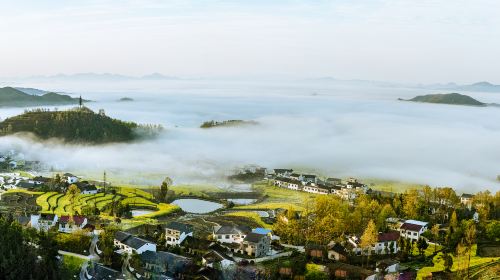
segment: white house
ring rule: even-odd
[[[372,244],[371,250],[371,254],[380,254],[378,255],[396,253],[400,250],[397,245],[397,242],[401,234],[397,231],[390,231],[385,233],[379,233],[377,239],[376,243]],[[358,255],[364,254],[365,256],[368,252],[364,249],[359,246],[360,240],[357,236],[349,236],[348,241],[353,247],[352,251]]]
[[[463,193],[460,198],[461,203],[469,208],[473,207],[472,206],[473,199],[473,195],[471,194]]]
[[[303,174],[302,176],[302,180],[307,183],[317,183],[317,176],[315,175],[307,174]]]
[[[308,183],[303,187],[303,191],[311,193],[320,194],[329,194],[331,189],[325,186],[321,186],[314,183]]]
[[[174,221],[166,225],[165,233],[166,243],[168,245],[180,245],[184,240],[187,236],[189,236],[193,237],[193,228],[191,225]]]
[[[74,231],[81,230],[87,225],[88,221],[86,217],[82,216],[72,216],[74,217],[68,216],[61,216],[59,220],[59,232],[69,233],[73,233]]]
[[[31,215],[30,222],[32,227],[38,230],[47,231],[54,226],[55,226],[58,220],[58,216],[54,214],[38,214],[36,215]]]
[[[293,173],[293,169],[274,169],[274,173],[276,177],[288,177]]]
[[[213,268],[215,267],[219,267],[224,269],[234,264],[235,264],[234,259],[222,252],[220,252],[216,250],[210,250],[210,251],[203,255],[202,258],[202,265]]]
[[[121,231],[117,231],[115,234],[114,245],[119,248],[118,253],[121,254],[125,253],[130,254],[134,253],[141,254],[146,251],[151,251],[156,252],[156,243],[140,238],[134,236],[128,233]]]
[[[213,235],[215,240],[222,243],[236,243],[241,244],[247,235],[247,234],[251,232],[251,228],[243,226],[216,226],[215,228],[214,226],[214,231]]]
[[[70,173],[65,173],[63,176],[67,183],[69,184],[73,184],[79,181],[79,178],[76,176]]]
[[[301,190],[302,188],[302,183],[301,181],[289,178],[279,177],[274,180],[274,185],[280,187],[287,188],[293,190]]]
[[[378,243],[374,244],[373,250],[374,250],[376,254],[394,254],[398,252],[399,250],[397,243],[400,237],[400,233],[397,231],[388,231],[390,232],[383,233],[379,233],[378,236],[377,242]]]
[[[421,234],[427,230],[427,226],[428,224],[429,223],[415,220],[406,220],[400,227],[399,231],[401,236],[408,239],[417,240],[419,239]]]
[[[81,192],[81,194],[97,194],[98,192],[98,190],[96,186],[88,183],[78,183],[77,185]]]

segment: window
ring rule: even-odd
[[[230,237],[230,235],[226,235],[226,237],[224,238],[229,239]]]
[[[223,238],[222,235],[218,235],[218,239],[222,239]]]

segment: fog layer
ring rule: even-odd
[[[53,89],[75,93],[96,101],[87,105],[94,109],[104,108],[109,116],[141,123],[160,123],[166,127],[165,133],[155,140],[137,143],[100,146],[71,146],[50,142],[42,143],[14,136],[0,138],[0,150],[15,149],[22,151],[27,157],[41,160],[56,168],[89,172],[100,172],[104,170],[120,170],[130,174],[153,172],[172,176],[177,182],[216,181],[235,167],[247,164],[258,164],[269,168],[289,167],[315,171],[320,174],[339,177],[352,176],[395,180],[443,186],[452,186],[463,189],[468,188],[498,190],[499,186],[495,180],[500,171],[500,108],[491,108],[425,104],[396,101],[398,97],[407,98],[432,92],[414,89],[370,87],[310,81],[306,82],[272,83],[185,81],[165,81],[160,84],[114,84],[101,87],[71,84],[51,85]],[[205,120],[219,120],[234,119],[255,120],[259,122],[258,126],[222,128],[204,130],[197,127]],[[494,93],[466,93],[485,103],[500,102],[500,96]],[[2,118],[22,112],[23,109],[1,109],[0,113]],[[124,96],[133,98],[134,102],[116,102]]]

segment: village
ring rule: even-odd
[[[258,168],[242,171],[234,176],[238,178],[253,178],[252,192],[242,194],[175,186],[169,177],[155,189],[138,189],[116,186],[106,180],[106,173],[102,180],[91,180],[69,173],[56,173],[51,177],[40,176],[32,164],[27,168],[9,160],[9,164],[0,175],[0,211],[5,219],[9,219],[25,228],[47,233],[57,241],[57,252],[61,261],[70,260],[76,263],[72,274],[80,279],[377,279],[453,279],[451,275],[467,275],[468,279],[476,279],[484,273],[494,273],[500,262],[499,226],[499,193],[457,194],[450,188],[424,188],[399,193],[377,190],[376,186],[364,184],[355,178],[340,179],[297,172],[291,169],[272,169]],[[219,208],[200,211],[204,203],[218,204]],[[193,201],[192,211],[176,202]],[[242,204],[238,200],[249,200]]]

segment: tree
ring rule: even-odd
[[[437,244],[439,236],[439,229],[440,229],[438,224],[435,224],[431,229],[431,233],[433,234],[434,240],[434,253],[436,253],[437,249]]]
[[[453,259],[451,255],[447,253],[443,255],[443,256],[445,271],[450,271],[453,265]]]
[[[166,177],[162,183],[160,187],[161,200],[164,201],[165,201],[168,193],[168,191],[170,187],[173,183],[173,181],[170,177]]]
[[[68,187],[67,194],[68,195],[71,207],[71,212],[73,215],[74,211],[74,207],[76,198],[77,198],[81,191],[79,189],[75,184],[73,184]]]
[[[456,230],[458,226],[458,221],[456,211],[453,211],[453,212],[450,219],[449,224],[450,222],[450,227],[454,229],[452,230]]]
[[[494,240],[496,241],[500,239],[500,221],[491,221],[486,227],[486,234],[489,239]]]
[[[420,206],[419,194],[418,191],[414,190],[410,190],[405,193],[403,199],[403,204],[402,206],[403,212],[407,218],[414,219],[418,218],[418,213]]]
[[[425,251],[428,247],[429,246],[425,239],[423,238],[419,238],[417,242],[417,246],[419,253],[420,256],[423,256]]]
[[[363,234],[360,239],[360,245],[364,250],[368,250],[368,257],[367,261],[368,263],[370,258],[371,252],[371,248],[378,240],[378,232],[375,223],[371,220],[370,220]]]
[[[470,276],[470,262],[472,247],[475,241],[476,237],[476,226],[474,221],[470,220],[464,222],[464,233],[463,242],[467,249],[468,257],[468,262],[467,267],[468,279]]]

